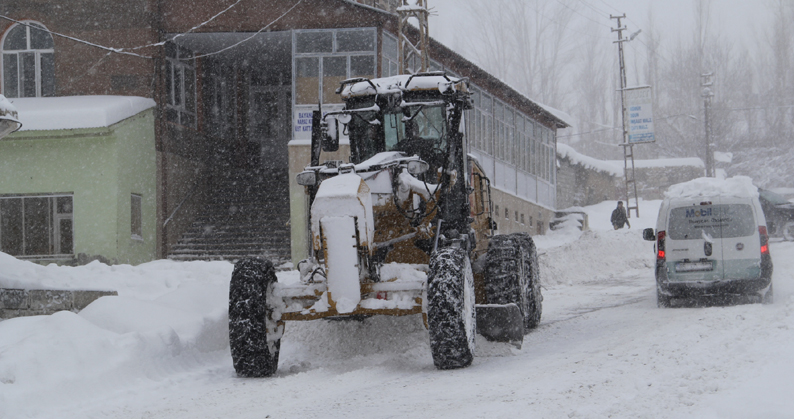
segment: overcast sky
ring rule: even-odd
[[[695,0],[577,0],[573,4],[578,4],[582,14],[602,24],[605,36],[616,37],[608,27],[614,27],[615,21],[609,19],[609,14],[618,15],[625,13],[628,19],[626,25],[630,32],[646,28],[648,23],[649,9],[653,12],[656,27],[666,40],[674,40],[679,36],[692,37]],[[768,16],[765,7],[769,0],[712,0],[712,9],[713,33],[721,37],[728,37],[737,43],[744,43],[747,48],[756,38],[756,32],[764,29]],[[475,18],[467,10],[466,3],[477,2],[493,3],[491,0],[428,0],[428,5],[435,12],[429,22],[431,36],[466,56],[462,36]],[[544,0],[554,4],[559,0]]]

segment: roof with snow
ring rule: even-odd
[[[154,100],[148,98],[129,96],[65,96],[57,97],[16,98],[9,99],[18,111],[19,120],[23,125],[20,131],[53,130],[107,127],[155,106]]]
[[[578,164],[590,169],[610,174],[614,176],[623,176],[624,172],[624,160],[601,160],[579,153],[569,145],[557,143],[557,153],[559,157],[568,159],[574,164]],[[661,168],[678,167],[689,167],[704,168],[705,166],[702,159],[695,157],[689,158],[670,158],[662,159],[634,160],[635,169]]]

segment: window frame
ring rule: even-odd
[[[166,89],[166,120],[173,123],[192,128],[197,128],[197,84],[196,61],[192,52],[176,43],[171,42],[166,45],[166,63],[165,67]],[[192,71],[190,81],[185,75]],[[192,98],[188,96],[188,90],[192,90]],[[191,103],[192,109],[188,108],[187,102]],[[170,114],[174,112],[175,118]],[[172,57],[171,52],[175,53]]]
[[[378,33],[377,28],[373,27],[355,28],[292,30],[293,74],[293,100],[295,106],[316,105],[316,103],[298,103],[298,89],[297,61],[302,58],[318,58],[318,66],[317,70],[318,78],[318,99],[324,104],[332,104],[341,103],[341,98],[336,95],[330,95],[338,97],[325,97],[324,93],[335,91],[338,85],[331,86],[328,88],[324,86],[324,58],[337,57],[346,57],[346,75],[343,79],[361,76],[351,74],[351,57],[371,57],[373,65],[373,77],[377,77],[380,68],[377,39]],[[355,32],[369,33],[372,37],[372,43],[373,47],[371,51],[339,51],[338,33]],[[331,33],[331,51],[298,52],[298,38],[304,34],[314,34],[317,33]],[[380,54],[382,59],[384,54]]]
[[[142,194],[132,193],[130,195],[130,223],[131,233],[130,235],[132,240],[143,241],[143,199]],[[137,206],[135,205],[137,200]]]
[[[35,97],[51,97],[56,96],[55,59],[54,53],[55,49],[55,44],[54,39],[45,25],[37,21],[29,20],[25,20],[11,26],[3,35],[0,39],[0,87],[2,87],[2,94],[10,98]],[[22,54],[34,54],[35,92],[34,96],[24,96],[23,74]],[[9,94],[9,90],[6,85],[6,62],[7,57],[12,55],[16,56],[17,76],[17,85],[15,95]],[[40,26],[46,33],[49,38],[52,48],[44,48],[34,49],[31,45],[31,25]],[[5,50],[5,46],[6,42],[13,32],[23,26],[26,32],[25,37],[26,49]],[[44,75],[42,67],[42,56],[46,54],[52,56],[52,67],[49,74]],[[45,96],[43,91],[43,87],[45,76],[51,81],[52,91]]]
[[[3,237],[2,205],[0,205],[0,250],[15,257],[23,259],[60,259],[73,258],[75,254],[74,197],[73,193],[57,193],[53,194],[28,194],[4,195],[0,196],[0,204],[4,200],[21,200],[20,214],[22,218],[21,235],[21,254],[10,253],[10,249],[2,249]],[[27,242],[26,237],[29,233],[29,227],[26,223],[25,199],[40,199],[47,198],[49,207],[47,230],[47,237],[49,252],[42,254],[27,254]],[[70,231],[71,237],[68,243],[71,248],[71,254],[61,251],[62,243],[61,230],[63,221],[69,221],[71,225]],[[70,212],[58,212],[58,202],[59,198],[69,198]]]

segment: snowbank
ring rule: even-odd
[[[18,109],[19,119],[23,124],[22,131],[50,130],[88,128],[107,127],[155,106],[153,99],[130,96],[65,96],[59,97],[13,98],[12,103]]]

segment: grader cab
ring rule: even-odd
[[[300,282],[279,283],[272,262],[253,257],[236,262],[230,285],[229,316],[230,345],[235,368],[239,376],[269,376],[276,372],[285,322],[329,318],[360,318],[373,315],[421,315],[428,330],[434,364],[440,369],[460,368],[472,364],[476,332],[491,340],[511,343],[520,347],[524,334],[539,324],[542,301],[535,244],[527,234],[495,235],[489,181],[475,159],[468,155],[461,123],[466,109],[472,107],[467,80],[436,72],[377,79],[349,79],[337,90],[346,104],[342,111],[314,114],[311,163],[297,178],[310,200],[311,257],[298,263]],[[337,151],[340,137],[349,138],[350,154],[348,162],[332,161],[320,162],[322,152]]]

